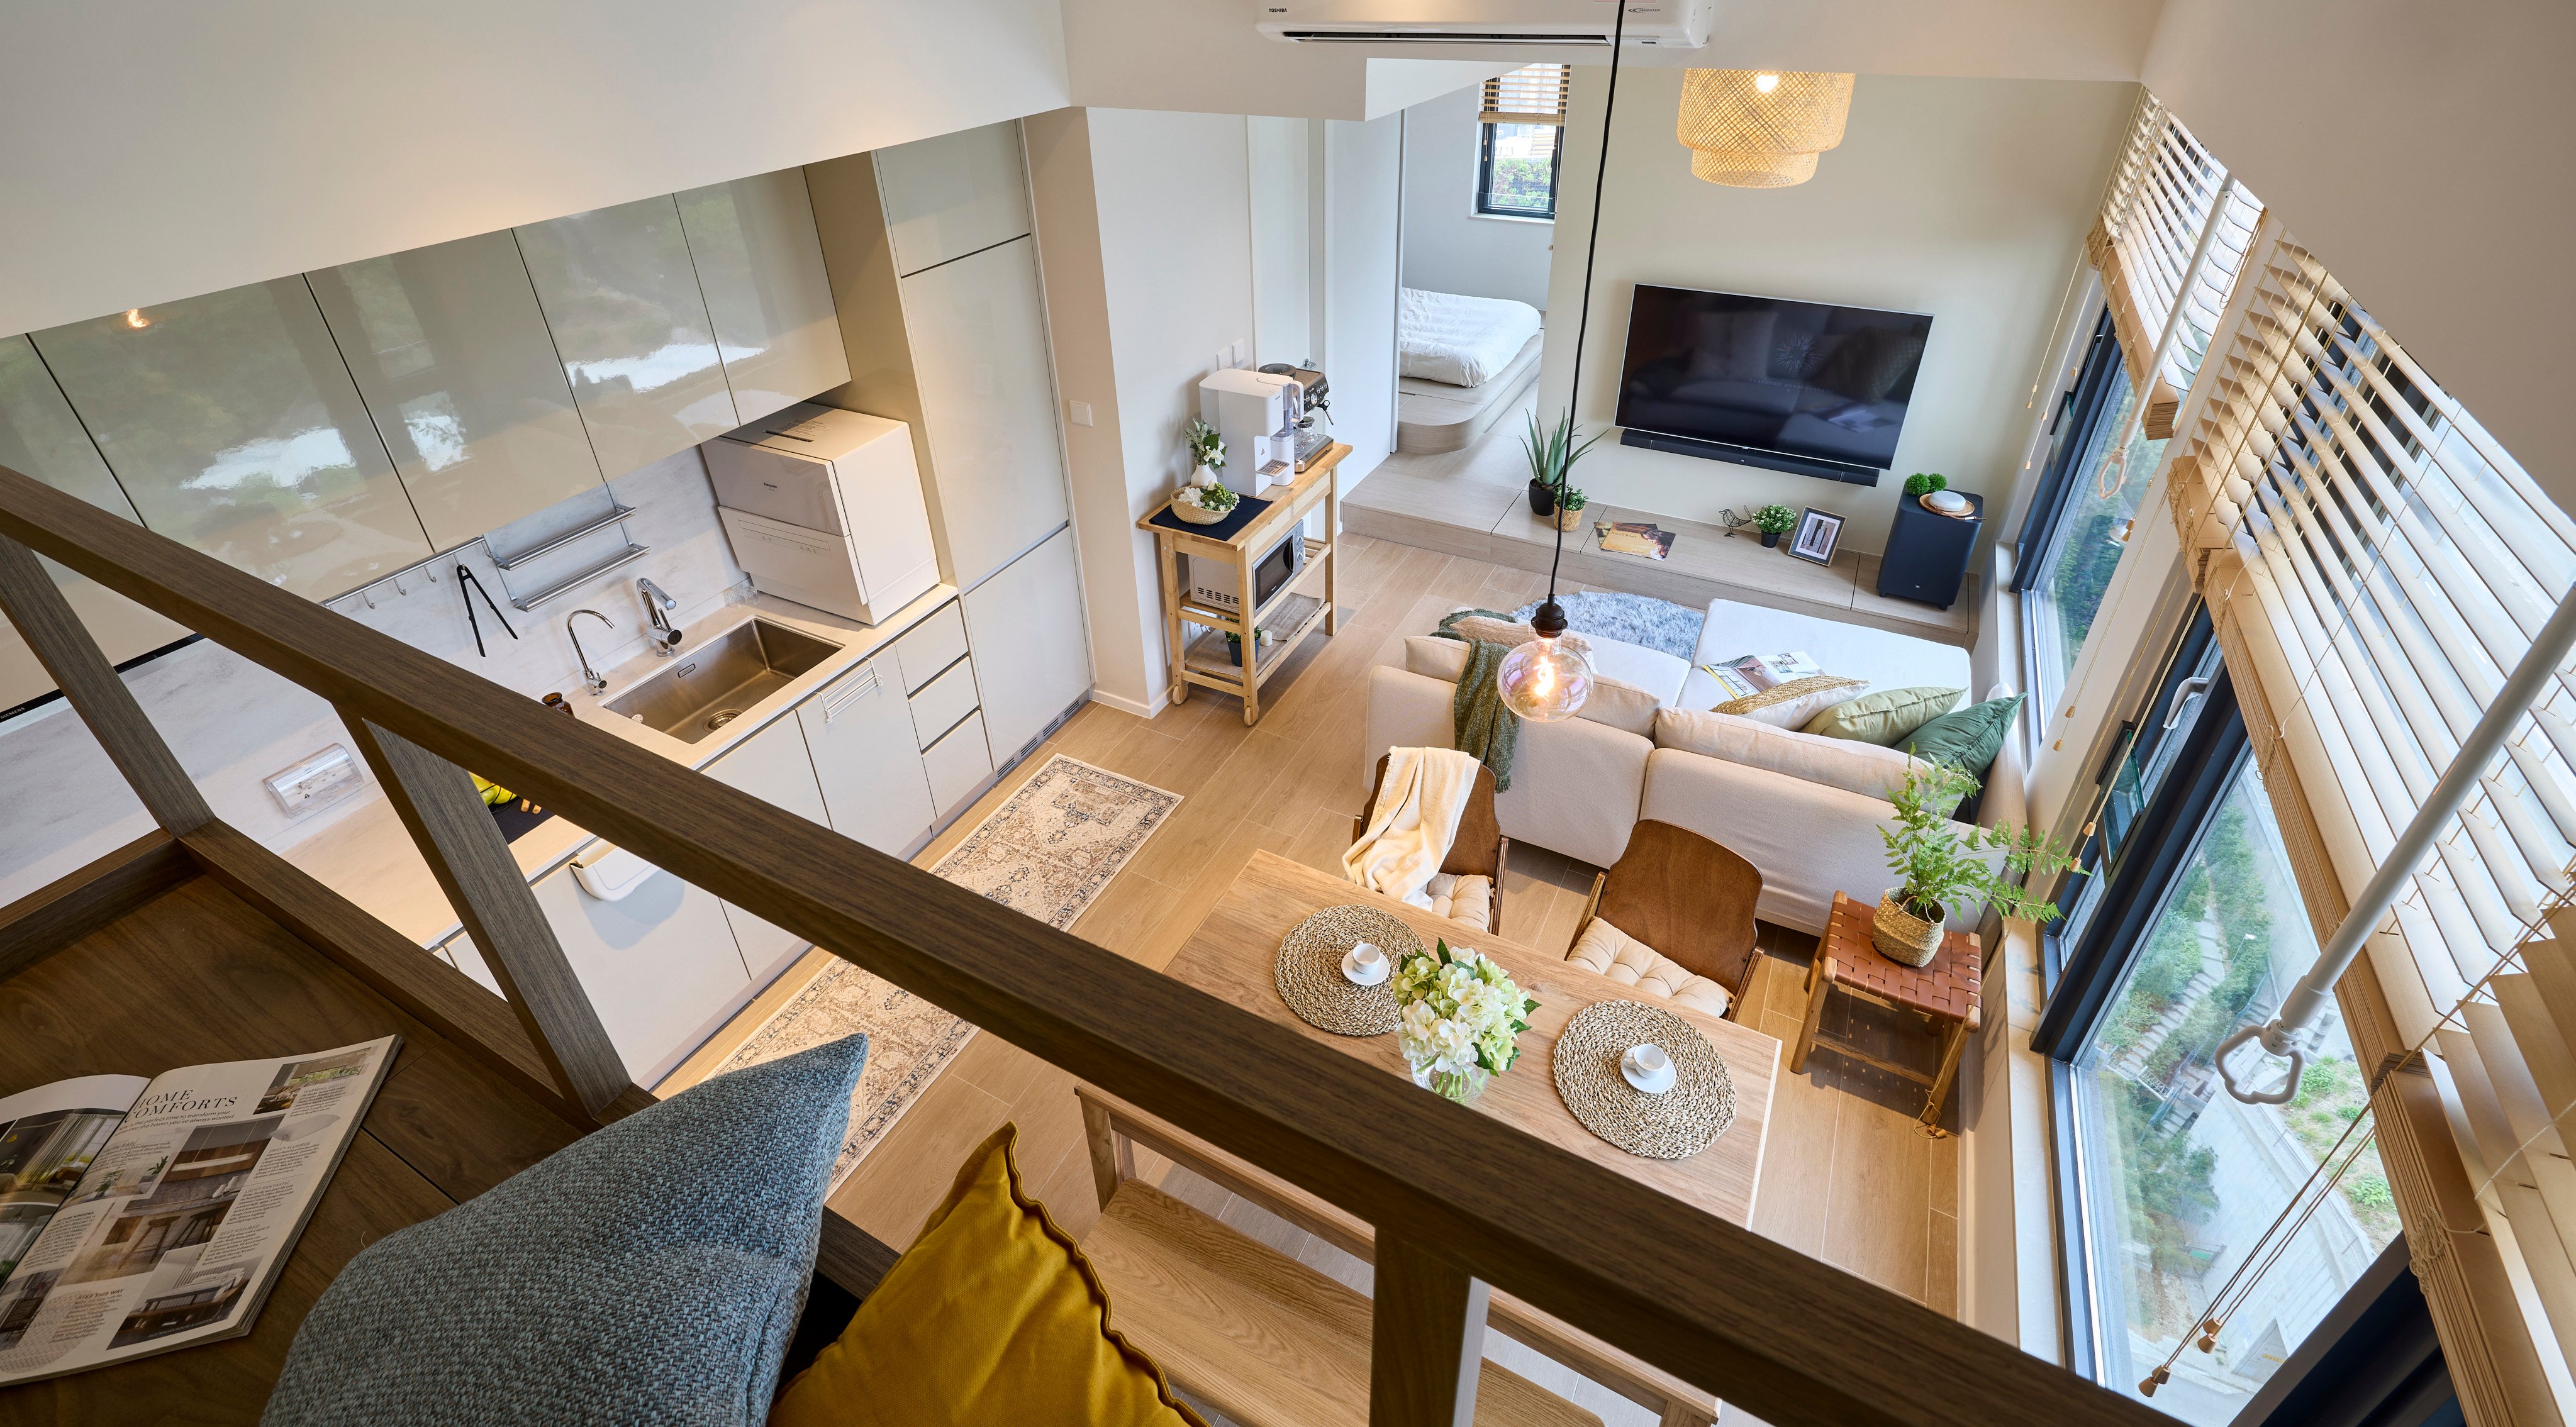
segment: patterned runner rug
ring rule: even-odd
[[[931,870],[934,874],[1062,929],[1070,926],[1179,805],[1180,795],[1056,754]],[[871,1044],[862,1080],[853,1097],[849,1129],[831,1180],[837,1189],[975,1033],[974,1026],[850,963],[836,959],[827,964],[717,1068],[716,1074],[764,1062],[854,1033],[866,1032]]]

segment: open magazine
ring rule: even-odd
[[[152,1078],[96,1076],[66,1080],[0,1100],[0,1386],[70,1373],[188,1345],[247,1334],[391,1066],[401,1038],[392,1037],[304,1056],[186,1067]]]

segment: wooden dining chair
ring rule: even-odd
[[[1708,977],[1726,988],[1729,998],[1728,1018],[1737,1018],[1756,945],[1755,909],[1763,886],[1759,870],[1728,848],[1689,830],[1657,820],[1638,821],[1618,862],[1597,875],[1575,934],[1577,942],[1597,916],[1697,975]]]
[[[1503,934],[1504,871],[1508,853],[1508,839],[1501,833],[1496,808],[1496,785],[1491,769],[1480,765],[1456,834],[1438,871],[1458,876],[1479,875],[1489,878],[1493,884],[1489,930],[1496,935]],[[1378,759],[1372,787],[1362,815],[1354,821],[1353,843],[1364,835],[1387,773],[1391,754]]]

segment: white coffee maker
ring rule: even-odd
[[[1200,414],[1225,443],[1227,458],[1219,477],[1238,494],[1258,496],[1263,485],[1292,481],[1296,465],[1296,425],[1301,416],[1301,388],[1294,377],[1240,369],[1221,369],[1200,384]]]

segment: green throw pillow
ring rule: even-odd
[[[1803,726],[1803,732],[1891,747],[1923,726],[1948,712],[1966,692],[1959,688],[1909,687],[1876,692],[1836,705]]]
[[[1935,718],[1904,739],[1901,746],[1914,757],[1956,767],[1983,781],[2000,751],[2005,735],[2026,695],[2018,694],[1975,704]]]

